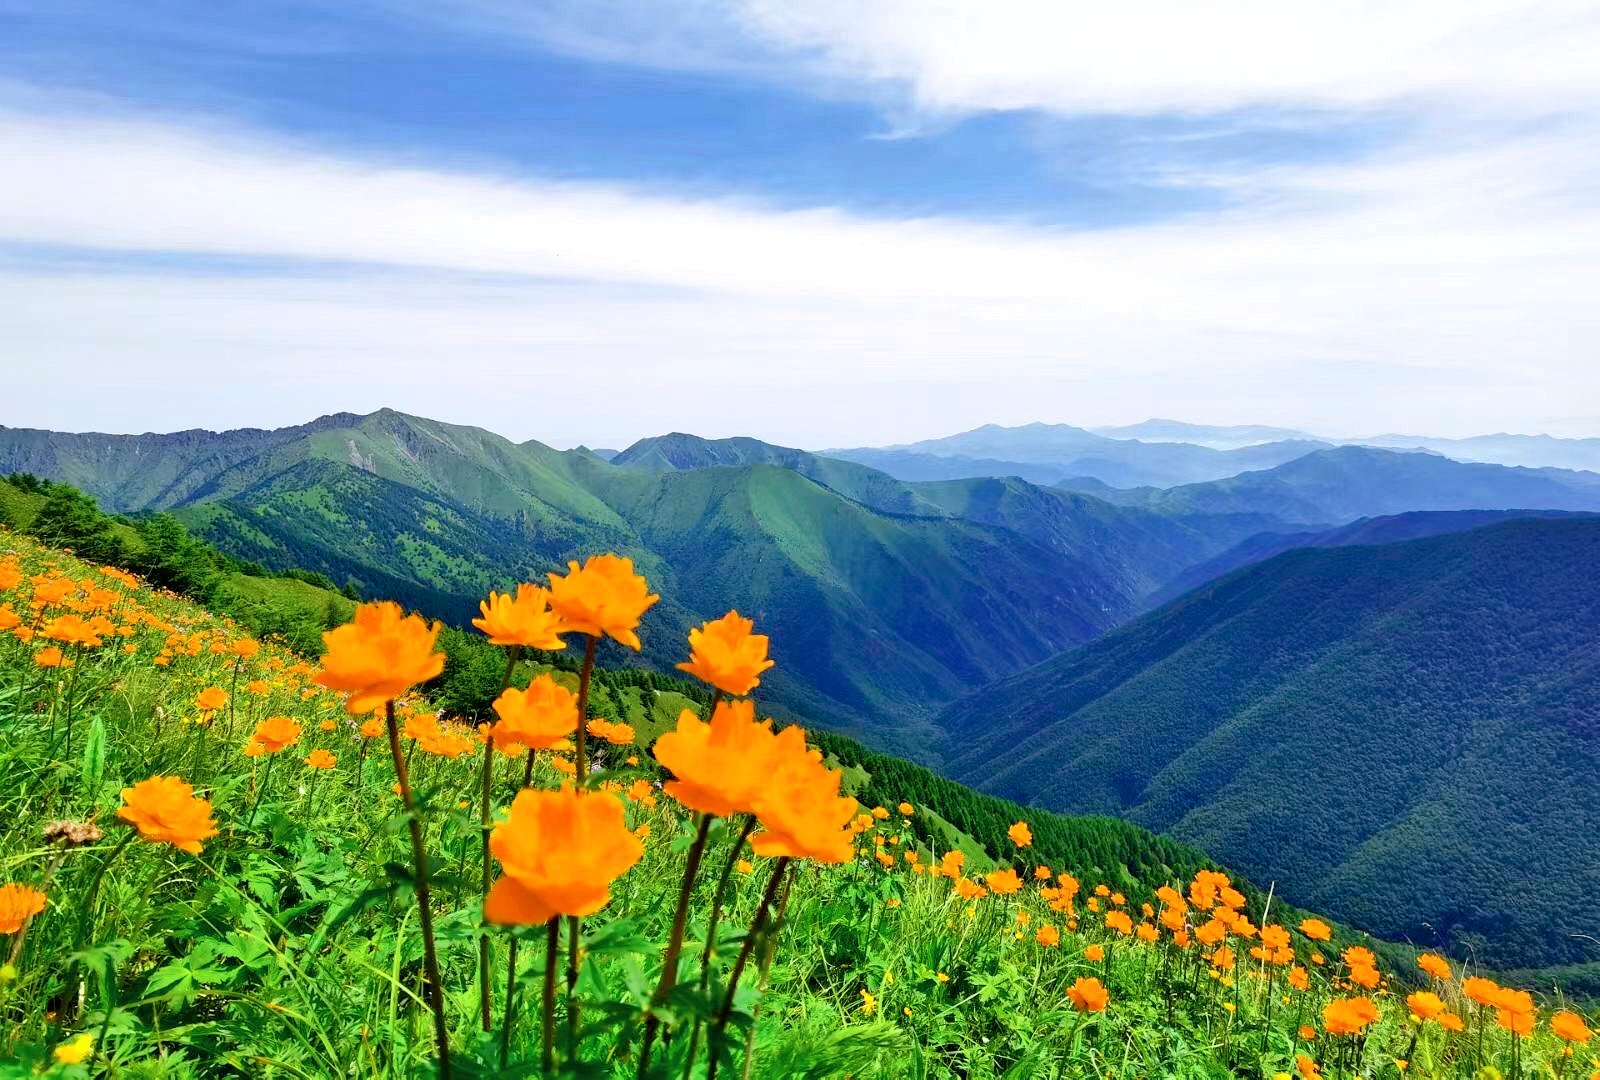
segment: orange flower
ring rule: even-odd
[[[1031,829],[1025,822],[1019,821],[1008,827],[1007,835],[1016,846],[1023,848],[1031,846],[1033,841]]]
[[[491,591],[487,600],[479,602],[482,618],[472,619],[472,625],[485,633],[492,645],[521,646],[551,651],[563,649],[566,645],[559,635],[566,629],[560,618],[550,607],[550,593],[540,586],[524,583],[518,585],[515,598]]]
[[[1555,1035],[1567,1042],[1586,1045],[1594,1035],[1581,1016],[1567,1010],[1561,1010],[1552,1015],[1549,1020],[1550,1029]]]
[[[1531,1035],[1533,1029],[1535,1008],[1531,995],[1525,991],[1504,988],[1499,993],[1495,1003],[1497,1024],[1504,1029],[1520,1036]]]
[[[607,635],[636,651],[641,647],[635,631],[644,612],[661,598],[649,593],[645,579],[634,572],[632,560],[612,554],[591,556],[581,568],[577,562],[570,562],[568,575],[550,574],[549,603],[567,629],[597,637]]]
[[[322,670],[312,681],[330,689],[347,693],[346,710],[353,715],[372,712],[404,693],[410,687],[436,677],[443,670],[445,655],[434,648],[439,626],[430,626],[419,615],[405,616],[397,603],[388,601],[358,605],[352,622],[322,635],[327,648]]]
[[[1482,977],[1474,976],[1463,980],[1462,991],[1466,997],[1481,1006],[1494,1006],[1497,1002],[1502,988],[1492,980]]]
[[[1426,953],[1417,956],[1417,967],[1434,979],[1445,981],[1451,979],[1451,970],[1447,961],[1439,955]]]
[[[593,718],[587,725],[587,733],[612,745],[629,745],[635,741],[636,733],[633,727],[625,723],[614,723],[601,718]]]
[[[753,811],[757,795],[770,779],[769,763],[778,741],[770,729],[770,722],[756,722],[752,701],[719,701],[709,725],[702,722],[690,710],[681,711],[676,730],[661,735],[654,746],[654,757],[677,778],[664,785],[664,791],[689,809],[722,817]]]
[[[97,647],[103,643],[93,624],[76,614],[65,614],[52,619],[41,626],[39,630],[40,636],[68,644],[75,644],[87,647]]]
[[[20,584],[22,577],[20,569],[15,563],[0,563],[0,592],[9,591],[15,588]]]
[[[36,666],[43,668],[51,668],[72,666],[72,662],[66,658],[61,649],[55,646],[49,646],[36,653],[33,658]]]
[[[8,606],[0,605],[0,632],[10,631],[20,626],[22,619]]]
[[[219,710],[225,707],[228,701],[228,694],[219,687],[211,687],[202,691],[195,699],[194,704],[197,709],[203,712],[210,712]]]
[[[527,925],[543,923],[558,915],[584,916],[599,911],[610,899],[610,884],[642,858],[644,844],[626,827],[622,801],[607,793],[578,794],[568,785],[557,791],[521,790],[514,800],[508,818],[492,831],[489,848],[505,870],[485,899],[484,918],[496,924]]]
[[[915,811],[913,805],[908,802],[900,802],[897,808],[899,813],[904,816],[909,817],[913,815]],[[1045,876],[1049,876],[1047,871]]]
[[[1324,1006],[1324,1026],[1329,1035],[1359,1035],[1364,1028],[1378,1019],[1379,1011],[1374,1002],[1365,997],[1333,999]]]
[[[1439,1015],[1435,1020],[1441,1028],[1454,1032],[1462,1032],[1465,1028],[1465,1024],[1462,1018],[1452,1013],[1447,1012]]]
[[[201,854],[202,841],[218,834],[210,802],[195,795],[192,786],[177,777],[157,776],[121,790],[123,805],[118,811],[119,818],[135,826],[143,838],[154,843],[169,843],[190,854]]]
[[[1376,989],[1380,981],[1380,975],[1377,969],[1363,964],[1357,964],[1350,967],[1349,974],[1350,980],[1369,990]]]
[[[1069,989],[1068,997],[1074,1010],[1081,1012],[1100,1012],[1106,1009],[1109,1002],[1109,995],[1106,989],[1097,978],[1090,978],[1079,977]]]
[[[1290,934],[1284,927],[1276,925],[1268,925],[1261,928],[1260,937],[1263,947],[1273,951],[1284,949],[1290,945]]]
[[[677,664],[678,668],[735,697],[745,696],[758,686],[760,674],[775,664],[767,658],[769,640],[766,635],[753,634],[753,620],[741,617],[735,610],[689,631],[690,662]]]
[[[377,717],[371,717],[362,723],[359,729],[359,734],[366,739],[376,738],[383,735],[385,731],[385,724],[383,720]]]
[[[229,647],[229,652],[234,656],[241,659],[253,659],[259,652],[261,647],[258,641],[247,638],[235,640]]]
[[[1001,870],[990,873],[985,876],[984,882],[988,889],[996,895],[1011,895],[1017,893],[1022,888],[1022,880],[1014,869],[1008,867]]]
[[[278,753],[297,742],[302,731],[301,726],[288,716],[274,716],[265,719],[258,723],[250,741],[260,747],[263,753]]]
[[[1055,926],[1046,924],[1038,928],[1035,933],[1035,941],[1043,947],[1052,948],[1059,945],[1061,938],[1060,932]]]
[[[577,697],[558,683],[548,672],[533,679],[525,690],[507,688],[492,705],[500,720],[490,728],[490,736],[498,750],[514,755],[523,748],[549,749],[578,730]]]
[[[1327,942],[1331,940],[1331,928],[1324,922],[1318,919],[1310,918],[1302,921],[1299,928],[1302,934],[1310,940],[1322,942]]]
[[[8,883],[0,886],[0,934],[17,934],[29,920],[44,909],[46,902],[45,894],[27,885],[18,883]]]
[[[1303,1080],[1321,1080],[1322,1074],[1318,1065],[1310,1058],[1304,1054],[1296,1056],[1296,1070]]]
[[[828,768],[806,747],[804,729],[792,726],[779,733],[773,742],[769,775],[751,802],[763,830],[750,837],[751,847],[758,856],[808,858],[825,863],[849,862],[854,856],[852,834],[847,827],[858,806],[856,799],[839,796],[842,772]]]
[[[1103,947],[1098,944],[1092,944],[1084,949],[1084,956],[1086,960],[1092,963],[1097,963],[1102,961],[1105,955]]]
[[[1411,1014],[1420,1021],[1427,1021],[1433,1019],[1447,1010],[1445,1004],[1435,993],[1427,991],[1420,991],[1407,996],[1406,1002]]]
[[[1105,915],[1105,926],[1123,935],[1131,934],[1133,930],[1132,919],[1125,911],[1113,910]]]
[[[310,753],[305,760],[307,766],[316,769],[333,769],[336,764],[336,756],[325,749],[317,748]]]
[[[1309,989],[1309,978],[1307,970],[1303,967],[1296,965],[1289,970],[1288,977],[1288,983],[1294,990],[1303,991]]]

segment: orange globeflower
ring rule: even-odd
[[[613,722],[600,718],[594,718],[585,726],[588,734],[611,745],[630,745],[636,740],[636,731],[630,724]]]
[[[559,635],[565,628],[560,618],[550,607],[550,594],[545,588],[528,583],[518,584],[515,597],[491,591],[487,600],[480,601],[481,618],[472,619],[472,625],[487,635],[490,643],[497,645],[520,646],[551,651],[564,649],[565,643]]]
[[[1379,1013],[1376,1004],[1366,997],[1333,999],[1324,1006],[1324,1026],[1329,1035],[1359,1035],[1364,1028],[1378,1019]]]
[[[1092,944],[1084,949],[1084,958],[1091,963],[1097,963],[1102,961],[1105,955],[1103,946],[1097,944]]]
[[[751,847],[758,856],[808,858],[825,863],[849,862],[855,855],[849,824],[859,805],[855,799],[839,795],[842,773],[828,768],[806,746],[804,729],[792,726],[779,733],[773,742],[768,777],[751,802],[762,829],[750,837]]]
[[[243,638],[233,642],[229,647],[229,652],[234,656],[240,659],[253,659],[259,652],[261,647],[258,641],[247,638]]]
[[[897,808],[899,813],[904,816],[908,817],[912,816],[915,812],[913,805],[908,802],[900,802]]]
[[[1008,827],[1007,835],[1016,846],[1024,848],[1031,846],[1033,839],[1030,827],[1025,822],[1019,821]]]
[[[1448,981],[1451,977],[1451,970],[1447,961],[1439,955],[1429,953],[1425,953],[1418,956],[1417,961],[1418,968],[1431,977],[1441,981]]]
[[[55,646],[49,646],[36,653],[33,659],[36,666],[43,668],[67,667],[72,666],[72,662],[64,654],[61,649]]]
[[[1302,934],[1310,940],[1322,942],[1327,942],[1331,940],[1331,928],[1321,920],[1313,918],[1309,918],[1302,921],[1299,927]]]
[[[1433,1019],[1446,1010],[1446,1005],[1438,995],[1428,991],[1420,991],[1407,996],[1406,1002],[1411,1014],[1420,1021],[1427,1021]]]
[[[9,591],[17,587],[23,578],[20,568],[15,563],[2,563],[0,567],[0,592]]]
[[[1296,965],[1291,968],[1288,974],[1288,984],[1297,991],[1306,991],[1309,987],[1309,978],[1307,970],[1303,967]]]
[[[1112,929],[1123,935],[1127,935],[1133,932],[1132,918],[1125,911],[1117,910],[1112,910],[1105,915],[1105,924],[1108,929]]]
[[[1069,989],[1068,997],[1074,1010],[1081,1012],[1100,1012],[1106,1009],[1109,1002],[1109,994],[1099,979],[1079,977]]]
[[[558,791],[521,790],[513,801],[508,818],[492,831],[489,847],[504,871],[484,900],[484,919],[501,925],[530,925],[544,923],[557,915],[585,916],[598,911],[609,901],[611,883],[641,859],[644,844],[625,824],[623,803],[608,793],[579,794],[566,784]]]
[[[324,748],[316,748],[308,755],[305,761],[307,766],[316,769],[333,769],[336,764],[336,756]]]
[[[327,648],[322,671],[312,678],[319,685],[349,694],[345,707],[351,715],[376,711],[411,687],[436,677],[443,669],[445,656],[434,648],[439,624],[430,625],[418,615],[405,616],[399,605],[391,601],[358,605],[352,622],[322,635]]]
[[[262,752],[270,754],[279,752],[297,743],[302,731],[301,725],[288,716],[273,716],[265,719],[258,723],[251,738],[251,743],[260,747]]]
[[[29,920],[44,909],[46,902],[45,894],[27,885],[18,883],[8,883],[0,886],[0,934],[17,934]]]
[[[201,854],[202,841],[218,834],[210,802],[195,795],[193,787],[178,777],[156,776],[121,790],[124,805],[116,812],[119,818],[135,826],[143,838],[154,843],[169,843],[190,854]]]
[[[220,710],[226,706],[228,701],[228,694],[219,687],[211,687],[202,691],[195,699],[194,706],[201,711],[208,712]]]
[[[1498,1026],[1519,1036],[1531,1035],[1534,1025],[1535,1005],[1529,992],[1505,988],[1500,991],[1496,1003],[1496,1021]]]
[[[1549,1027],[1554,1034],[1568,1043],[1577,1043],[1581,1045],[1587,1045],[1593,1034],[1581,1016],[1567,1010],[1561,1010],[1552,1015],[1549,1020]]]
[[[1447,1012],[1441,1014],[1435,1019],[1440,1027],[1453,1032],[1460,1032],[1465,1030],[1465,1024],[1462,1018],[1452,1013]]]
[[[1321,1080],[1322,1074],[1319,1067],[1314,1060],[1304,1054],[1296,1056],[1296,1070],[1303,1080]]]
[[[488,731],[497,750],[514,755],[523,748],[549,749],[577,731],[578,722],[577,700],[575,695],[557,682],[549,673],[543,673],[531,681],[526,689],[507,688],[494,702],[493,709],[500,719]]]
[[[675,666],[734,697],[744,697],[759,685],[759,675],[775,664],[767,656],[769,637],[753,633],[754,621],[743,617],[734,611],[689,631],[690,661]]]
[[[1492,1006],[1497,1003],[1501,990],[1498,984],[1490,979],[1477,976],[1465,978],[1462,984],[1462,992],[1469,999],[1481,1006]]]
[[[637,651],[641,646],[635,631],[644,612],[661,598],[649,593],[645,579],[634,572],[632,560],[612,554],[591,556],[580,569],[578,562],[570,561],[568,575],[550,574],[549,603],[567,629],[597,637],[607,635]]]
[[[996,895],[1011,895],[1017,893],[1022,888],[1022,880],[1013,868],[1007,868],[987,874],[984,878],[984,882],[988,889]]]
[[[753,703],[747,700],[719,702],[708,725],[688,710],[681,711],[676,730],[661,735],[654,746],[654,757],[677,778],[664,784],[663,790],[687,808],[721,817],[754,811],[755,799],[771,778],[770,760],[778,742],[768,722],[756,722]]]
[[[1061,938],[1059,930],[1053,925],[1046,924],[1038,928],[1035,934],[1035,939],[1038,944],[1044,947],[1055,947],[1059,945]]]

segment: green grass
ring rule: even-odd
[[[57,1048],[84,1032],[95,1045],[91,1064],[55,1066],[55,1076],[391,1078],[435,1075],[433,1045],[420,983],[421,948],[406,833],[381,740],[363,740],[334,697],[307,684],[308,664],[275,645],[246,662],[210,648],[236,640],[239,631],[191,603],[145,590],[106,608],[130,625],[145,612],[157,621],[97,649],[77,650],[74,668],[41,670],[33,661],[41,642],[0,635],[0,880],[43,886],[49,898],[0,985],[0,1078],[36,1075]],[[725,1076],[739,1075],[749,1046],[751,1077],[1042,1077],[1273,1077],[1303,1052],[1328,1062],[1360,1053],[1363,1075],[1391,1075],[1394,1057],[1409,1054],[1413,1075],[1448,1077],[1478,1044],[1431,1028],[1415,1043],[1394,999],[1380,996],[1384,1014],[1363,1042],[1294,1036],[1332,991],[1314,964],[1312,989],[1294,993],[1239,954],[1214,980],[1198,950],[1140,943],[1112,931],[1088,902],[1097,883],[1124,892],[1134,917],[1159,884],[1187,879],[1206,860],[1125,823],[1028,811],[835,736],[816,740],[864,804],[886,810],[858,839],[858,859],[836,868],[804,864],[792,883],[768,968],[763,944],[735,1002]],[[596,703],[638,724],[641,745],[602,749],[600,782],[627,789],[627,825],[650,827],[642,861],[613,884],[611,902],[585,922],[580,1043],[561,1047],[560,1076],[635,1077],[643,1009],[655,979],[694,822],[657,786],[663,778],[644,745],[678,708],[704,706],[705,690],[640,671],[604,671],[594,681]],[[509,933],[492,932],[493,1031],[477,1027],[478,756],[448,759],[409,751],[432,868],[432,897],[456,1076],[538,1074],[543,933],[529,930],[516,967],[523,1016],[507,1042],[510,1070],[499,1065]],[[694,1022],[719,1005],[722,985],[775,865],[764,859],[733,881],[707,974],[710,994],[695,991],[715,871],[741,854],[729,824],[717,825],[688,923],[684,988],[661,1013],[676,1036],[659,1051],[651,1077],[682,1076]],[[136,839],[115,820],[121,788],[154,774],[184,775],[210,799],[219,832],[198,856]],[[962,901],[946,879],[908,871],[907,849],[926,866],[954,848],[968,854],[970,874],[1014,866],[1031,882],[1016,896]],[[0,534],[0,560],[17,564],[24,581],[0,602],[25,611],[32,576],[54,567],[79,580],[93,569],[18,535]],[[239,752],[254,721],[281,713],[302,723],[301,743],[278,757],[248,759]],[[306,610],[320,591],[299,582],[245,582],[237,602]],[[455,639],[441,690],[462,696],[493,649]],[[1051,910],[1031,871],[1042,864],[1077,875],[1085,888],[1072,911]],[[96,821],[107,835],[74,849],[42,840],[44,823],[56,817]],[[1104,1013],[1076,1013],[1065,994],[1076,979],[1095,977],[1108,986],[1112,1005]],[[521,781],[522,761],[496,758],[491,799],[504,808]],[[208,686],[231,691],[230,707],[201,719],[193,701]],[[544,669],[569,682],[573,658],[560,654],[519,668],[518,681]],[[1523,1053],[1529,1077],[1557,1048],[1542,1028]],[[1296,914],[1249,890],[1251,918],[1296,921]],[[1490,1025],[1485,1058],[1507,1065],[1510,1041]],[[302,764],[313,747],[336,754],[336,768],[318,773]],[[1005,834],[1019,817],[1032,825],[1034,844],[1020,850]],[[533,783],[551,788],[560,778],[541,757]],[[1033,937],[1048,922],[1063,936],[1051,947]],[[1314,945],[1297,938],[1297,958],[1307,963]],[[1107,960],[1087,959],[1090,944],[1110,950]],[[1363,940],[1342,930],[1336,947]]]

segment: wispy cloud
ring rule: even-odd
[[[1230,210],[1163,223],[1088,231],[1005,228],[945,219],[895,220],[818,210],[781,212],[750,202],[677,200],[625,185],[559,183],[357,158],[215,125],[33,109],[0,117],[0,240],[149,258],[164,255],[290,260],[299,270],[239,277],[14,265],[0,293],[0,350],[21,375],[0,422],[87,425],[51,415],[57,388],[30,379],[21,358],[78,368],[99,417],[126,416],[128,377],[192,389],[164,399],[173,422],[281,421],[334,404],[390,403],[495,422],[513,435],[610,442],[672,425],[757,433],[815,444],[899,439],[989,419],[1137,419],[1149,413],[1276,419],[1332,430],[1425,426],[1444,433],[1541,423],[1600,393],[1592,343],[1600,336],[1600,220],[1590,133],[1562,130],[1411,148],[1355,164],[1286,168],[1212,179],[1238,188]],[[600,370],[614,394],[595,416],[542,413],[483,388],[515,386],[529,403],[566,378]],[[205,405],[243,369],[278,390]]]

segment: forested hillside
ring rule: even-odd
[[[1194,845],[1278,888],[1294,902],[1325,909],[1380,933],[1520,967],[1596,960],[1600,918],[1590,901],[1600,858],[1594,792],[1600,789],[1600,576],[1600,521],[1577,519],[1514,521],[1464,533],[1395,544],[1292,551],[1222,578],[1094,643],[970,696],[943,714],[951,774],[976,786],[1052,809],[1119,815]]]

